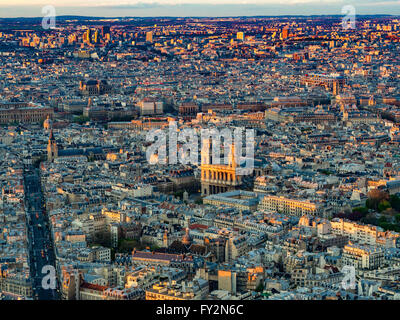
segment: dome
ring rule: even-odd
[[[187,227],[186,232],[182,239],[182,244],[186,245],[187,246],[191,244],[192,240],[189,233],[189,227],[188,229]]]

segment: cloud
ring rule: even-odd
[[[400,1],[386,0],[382,0],[378,1],[374,0],[357,0],[352,1],[348,0],[155,0],[74,0],[13,0],[12,3],[6,4],[0,4],[0,7],[29,6],[39,6],[52,5],[56,7],[109,7],[132,8],[150,8],[162,6],[187,5],[253,5],[258,5],[262,6],[267,5],[284,5],[309,4],[321,5],[326,4],[336,4],[338,5],[347,3],[355,6],[364,5],[400,4]]]
[[[21,6],[29,0],[13,0],[10,5],[0,4],[0,17],[42,17],[41,8],[45,5],[55,5],[57,15],[78,15],[85,16],[118,17],[134,16],[141,17],[154,17],[161,16],[182,17],[195,16],[199,17],[246,16],[270,16],[293,15],[341,15],[341,7],[350,4],[355,6],[358,15],[367,14],[383,14],[400,15],[400,1],[386,0],[67,0],[30,0],[28,5]]]
[[[11,4],[7,4],[3,6],[31,6],[48,5],[68,7],[80,6],[95,7],[99,6],[128,7],[142,7],[148,5],[152,6],[169,5],[197,4],[202,5],[209,5],[214,4],[219,5],[224,4],[237,5],[241,4],[258,5],[294,4],[295,3],[339,3],[343,0],[245,0],[247,1],[239,0],[156,0],[158,1],[150,0],[78,0],[14,0]]]

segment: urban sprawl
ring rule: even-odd
[[[57,17],[55,28],[43,29],[40,19],[0,19],[0,298],[4,300],[59,299],[70,300],[400,300],[400,20],[395,17],[358,16],[355,28],[345,28],[340,17],[218,18],[101,18]],[[232,145],[221,144],[221,157],[228,149],[226,161],[217,164],[211,159],[212,139],[202,142],[208,148],[199,148],[198,162],[161,161],[157,152],[148,159],[146,152],[151,144],[146,137],[154,130],[167,133],[173,123],[178,137],[187,129],[199,134],[203,130],[254,130],[254,169],[242,171],[244,157],[237,157]],[[178,140],[177,149],[181,150],[186,141]],[[167,158],[172,157],[167,143]]]

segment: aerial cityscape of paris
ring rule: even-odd
[[[135,300],[133,304],[148,300],[207,301],[221,307],[220,313],[241,315],[247,303],[288,300],[400,300],[400,1],[297,0],[208,1],[32,0],[0,1],[0,304],[15,300]],[[182,317],[212,312],[207,302],[196,309],[175,309],[159,302],[153,314]]]

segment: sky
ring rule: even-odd
[[[385,14],[400,15],[400,0],[283,0],[11,0],[0,0],[0,17],[39,17],[47,14],[41,10],[48,5],[54,6],[57,15],[74,15],[108,17],[136,16],[140,17],[171,16],[175,17],[196,16],[207,16],[211,17],[220,16],[248,16],[263,15],[267,16],[286,15],[341,15],[343,6],[348,5],[354,5],[357,14]]]

